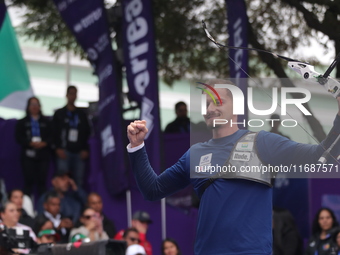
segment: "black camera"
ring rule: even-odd
[[[8,228],[4,226],[3,225],[1,229],[0,227],[0,246],[5,249],[11,252],[13,252],[14,248],[16,253],[26,253],[32,249],[35,245],[35,243],[32,239],[29,234],[30,234],[28,230],[25,230],[19,227],[17,228]]]

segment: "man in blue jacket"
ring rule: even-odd
[[[224,119],[237,123],[237,115],[233,115],[233,99],[230,91],[224,88],[215,88],[220,96],[222,104],[215,104],[211,98],[207,97],[207,112],[204,116],[206,124],[212,131],[213,137],[209,141],[193,145],[179,160],[176,164],[157,176],[150,165],[144,145],[144,139],[148,131],[144,120],[131,122],[127,129],[127,133],[130,143],[127,148],[129,153],[133,171],[140,190],[147,200],[157,200],[170,195],[192,184],[196,192],[201,196],[195,246],[195,255],[218,255],[257,254],[268,255],[272,254],[272,192],[270,180],[267,175],[243,175],[240,171],[241,166],[257,165],[286,166],[291,164],[295,165],[317,163],[325,148],[329,147],[339,134],[340,128],[340,107],[334,122],[334,127],[324,142],[318,145],[300,144],[279,135],[263,131],[256,133],[251,133],[247,130],[239,130],[237,125],[214,125],[214,119]],[[197,171],[197,167],[218,166],[237,166],[237,173],[231,173],[223,178],[210,179],[209,173]],[[232,83],[224,80],[212,80],[207,82],[208,85]],[[339,145],[334,149],[339,155]],[[340,98],[337,102],[340,106]]]

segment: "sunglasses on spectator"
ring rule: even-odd
[[[88,220],[92,218],[93,217],[95,217],[94,213],[93,215],[83,215],[82,217]]]
[[[136,242],[136,240],[139,244],[140,240],[141,239],[131,237],[129,238],[132,242]]]

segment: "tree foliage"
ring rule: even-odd
[[[169,84],[184,77],[202,78],[207,76],[224,77],[228,76],[228,52],[224,50],[219,50],[211,44],[205,35],[201,25],[201,19],[205,19],[209,29],[221,43],[228,43],[225,0],[153,0],[153,6],[156,40],[158,52],[159,71],[162,79]],[[317,64],[317,58],[308,59],[299,52],[299,47],[309,45],[312,39],[318,41],[326,50],[330,46],[325,42],[331,39],[334,43],[334,53],[340,53],[340,1],[330,0],[246,0],[249,20],[249,42],[252,47],[271,51],[283,55]],[[54,5],[52,0],[8,0],[11,6],[25,7],[24,22],[20,28],[20,32],[35,40],[44,42],[48,49],[57,56],[67,50],[71,50],[86,59],[85,54],[77,44],[74,38],[61,19]],[[285,63],[268,54],[262,53],[250,52],[250,72],[252,76],[266,73],[275,75],[280,78],[287,78]],[[313,117],[306,117],[318,141],[326,137],[319,122]],[[109,20],[115,20],[111,24],[113,38],[118,38],[117,17],[111,17],[117,14],[109,8],[108,12]],[[336,77],[340,77],[340,65],[338,65]],[[295,86],[291,83],[287,83],[282,86]],[[117,6],[121,3],[117,0]]]

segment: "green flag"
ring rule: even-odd
[[[0,23],[0,106],[3,106],[18,109],[25,109],[27,100],[29,97],[33,96],[26,64],[22,56],[21,51],[16,36],[16,34],[12,26],[8,13],[6,13],[2,24],[2,27]]]

